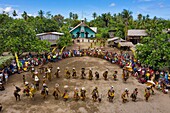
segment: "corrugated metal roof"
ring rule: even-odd
[[[90,27],[93,31],[97,32],[97,27]]]
[[[115,37],[107,40],[108,42],[118,40],[119,38],[120,37]]]
[[[114,41],[115,43],[124,42],[127,40],[121,39],[118,40]]]
[[[64,33],[54,32],[48,32],[44,33],[36,34],[36,36],[48,35],[49,34],[60,35],[64,35]]]
[[[132,30],[128,30],[128,34],[126,35],[131,36],[147,36],[148,34],[147,35],[146,30],[134,29]]]
[[[68,32],[71,32],[80,26],[85,26],[89,28],[96,33],[97,31],[97,27],[93,29],[92,28],[94,27],[90,27],[88,26],[83,22],[82,22],[75,27]]]

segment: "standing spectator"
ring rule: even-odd
[[[6,72],[4,72],[5,80],[6,85],[8,81],[8,73]]]
[[[3,73],[0,69],[0,83],[4,82],[3,81]]]

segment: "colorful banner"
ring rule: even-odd
[[[65,47],[65,46],[61,49],[60,54],[61,55]]]
[[[56,48],[57,47],[53,48],[52,53],[54,53],[56,49]]]
[[[18,57],[16,52],[15,54],[16,61],[18,68],[19,71],[20,69],[20,67]]]

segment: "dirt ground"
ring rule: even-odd
[[[170,101],[170,95],[168,94],[166,95],[160,92],[155,90],[155,95],[150,96],[149,102],[144,101],[144,90],[146,86],[145,84],[141,84],[137,82],[137,81],[134,77],[130,77],[126,83],[123,82],[121,78],[122,70],[116,65],[104,60],[98,58],[86,57],[76,57],[72,58],[67,58],[53,64],[53,68],[52,72],[53,76],[58,66],[59,66],[61,70],[61,76],[58,80],[54,75],[51,82],[46,81],[49,88],[49,93],[48,97],[44,100],[38,90],[35,95],[35,99],[33,100],[21,94],[21,101],[16,102],[14,97],[13,92],[15,88],[13,85],[14,84],[22,88],[24,87],[22,81],[22,75],[25,74],[27,81],[32,82],[31,76],[29,72],[20,74],[16,74],[11,76],[7,85],[5,84],[6,90],[0,92],[0,102],[3,106],[3,113],[169,113],[170,109],[169,105]],[[59,88],[62,93],[64,85],[68,85],[69,95],[69,100],[65,102],[61,97],[56,101],[52,95],[53,89],[56,83],[60,84]],[[128,88],[131,94],[136,86],[139,90],[137,102],[133,102],[129,97],[129,102],[123,104],[121,98],[121,94],[125,88]],[[86,79],[82,80],[80,77],[81,68],[86,67],[86,73],[88,73],[89,68],[93,68],[93,73],[97,70],[100,74],[100,79],[96,81],[94,77],[92,81]],[[75,101],[73,98],[73,92],[76,85],[78,88],[85,87],[87,91],[87,97],[85,101]],[[72,79],[65,79],[64,74],[65,67],[69,67],[70,72],[74,66],[77,72],[78,78],[76,79],[70,78]],[[102,103],[92,101],[91,94],[92,91],[95,86],[97,86],[101,95],[102,93]],[[110,86],[114,86],[115,92],[115,97],[113,103],[109,102],[107,98],[107,92]],[[106,81],[103,79],[102,74],[106,69],[109,69],[109,79]],[[115,70],[119,71],[118,72],[118,81],[112,81],[112,75]],[[41,80],[41,88],[42,86],[42,78]],[[41,79],[42,77],[44,75],[41,75]],[[76,47],[75,45],[72,47]]]

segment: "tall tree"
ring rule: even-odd
[[[40,10],[39,12],[38,10],[38,14],[41,19],[44,17],[44,11]]]
[[[32,51],[37,52],[48,51],[49,43],[45,42],[44,42],[40,40],[36,37],[36,34],[32,27],[25,21],[21,19],[19,19],[12,21],[10,24],[10,26],[8,25],[5,26],[6,29],[1,30],[0,33],[1,35],[2,33],[2,37],[6,39],[6,41],[5,45],[8,51],[10,51],[14,56],[14,53],[18,53],[16,54],[20,55],[24,52],[30,52]],[[7,29],[9,30],[6,30]]]
[[[78,18],[78,14],[73,14],[73,20],[77,20]]]
[[[17,15],[16,10],[14,10],[13,13],[12,13],[14,17],[18,16],[18,13]]]
[[[143,38],[142,43],[143,43],[142,45],[138,45],[137,48],[136,53],[137,51],[137,58],[139,59],[141,63],[146,65],[147,66],[148,66],[152,67],[157,70],[160,69],[164,69],[168,67],[170,70],[170,43],[168,42],[169,38],[168,38],[167,34],[159,34],[153,38],[149,37]]]
[[[141,15],[143,14],[138,14],[138,20],[141,21],[143,16]]]
[[[102,13],[102,18],[105,23],[105,26],[108,27],[109,22],[111,18],[111,14],[109,13],[104,13],[103,15]]]
[[[127,33],[129,22],[130,19],[132,19],[132,12],[128,10],[124,9],[122,13],[122,16],[124,20],[125,24],[125,39],[127,37]]]
[[[21,15],[25,21],[26,19],[27,21],[28,17],[27,12],[25,10],[22,15]]]
[[[69,18],[72,19],[73,17],[73,13],[71,11],[69,14]]]
[[[58,23],[61,28],[62,25],[64,20],[64,16],[63,16],[60,14],[56,15],[53,15],[55,16],[51,19],[53,19]]]
[[[46,18],[51,19],[52,15],[50,11],[46,12]]]
[[[92,16],[94,19],[95,20],[97,16],[97,13],[95,11],[92,15]]]

